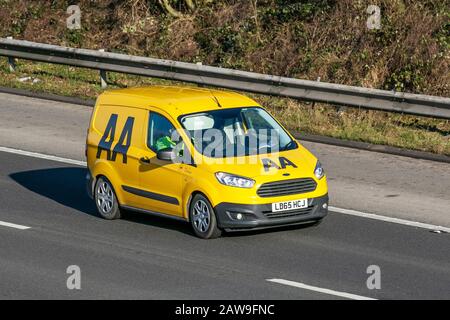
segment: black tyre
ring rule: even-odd
[[[94,192],[94,197],[96,206],[99,213],[103,218],[108,220],[121,219],[121,211],[112,185],[109,180],[105,177],[99,177],[96,182]]]
[[[190,217],[190,221],[195,234],[199,237],[205,239],[211,239],[220,237],[222,232],[217,225],[217,221],[215,213],[208,199],[204,195],[198,194],[193,197],[190,207],[189,213]]]

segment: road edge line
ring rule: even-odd
[[[50,155],[48,155],[40,153],[27,151],[23,150],[0,146],[0,151],[3,152],[20,155],[32,157],[41,159],[54,161],[64,163],[77,165],[82,166],[86,166],[86,162],[72,159],[66,158]]]
[[[288,286],[299,288],[307,290],[321,293],[345,298],[355,300],[377,300],[377,299],[359,295],[344,292],[313,286],[298,282],[282,279],[278,279],[274,278],[272,279],[266,279],[266,281],[274,283],[282,284]]]
[[[22,230],[24,230],[31,229],[31,227],[26,226],[12,223],[3,221],[0,221],[0,226],[8,227],[17,229]]]
[[[450,233],[450,228],[431,224],[419,222],[398,218],[391,217],[370,213],[354,210],[349,209],[345,209],[337,207],[329,206],[329,210],[337,213],[355,216],[376,220],[393,223],[400,224],[408,226],[421,228],[430,230],[435,231],[440,231]]]

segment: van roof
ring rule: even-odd
[[[139,87],[105,91],[99,97],[96,103],[100,104],[121,105],[147,109],[154,107],[162,109],[175,117],[184,114],[227,108],[259,106],[257,102],[244,95],[229,91],[183,86],[151,86],[147,87]]]

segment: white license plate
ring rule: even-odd
[[[297,200],[287,201],[282,202],[272,203],[272,212],[278,212],[292,210],[300,209],[308,207],[308,199],[301,199]]]

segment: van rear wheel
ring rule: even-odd
[[[195,234],[199,237],[205,239],[211,239],[220,237],[222,232],[218,227],[215,212],[207,198],[200,194],[196,194],[192,200],[190,207],[190,221]]]
[[[99,214],[105,219],[110,220],[119,219],[121,216],[120,208],[113,188],[111,183],[107,178],[102,176],[98,178],[95,187],[95,201]]]

